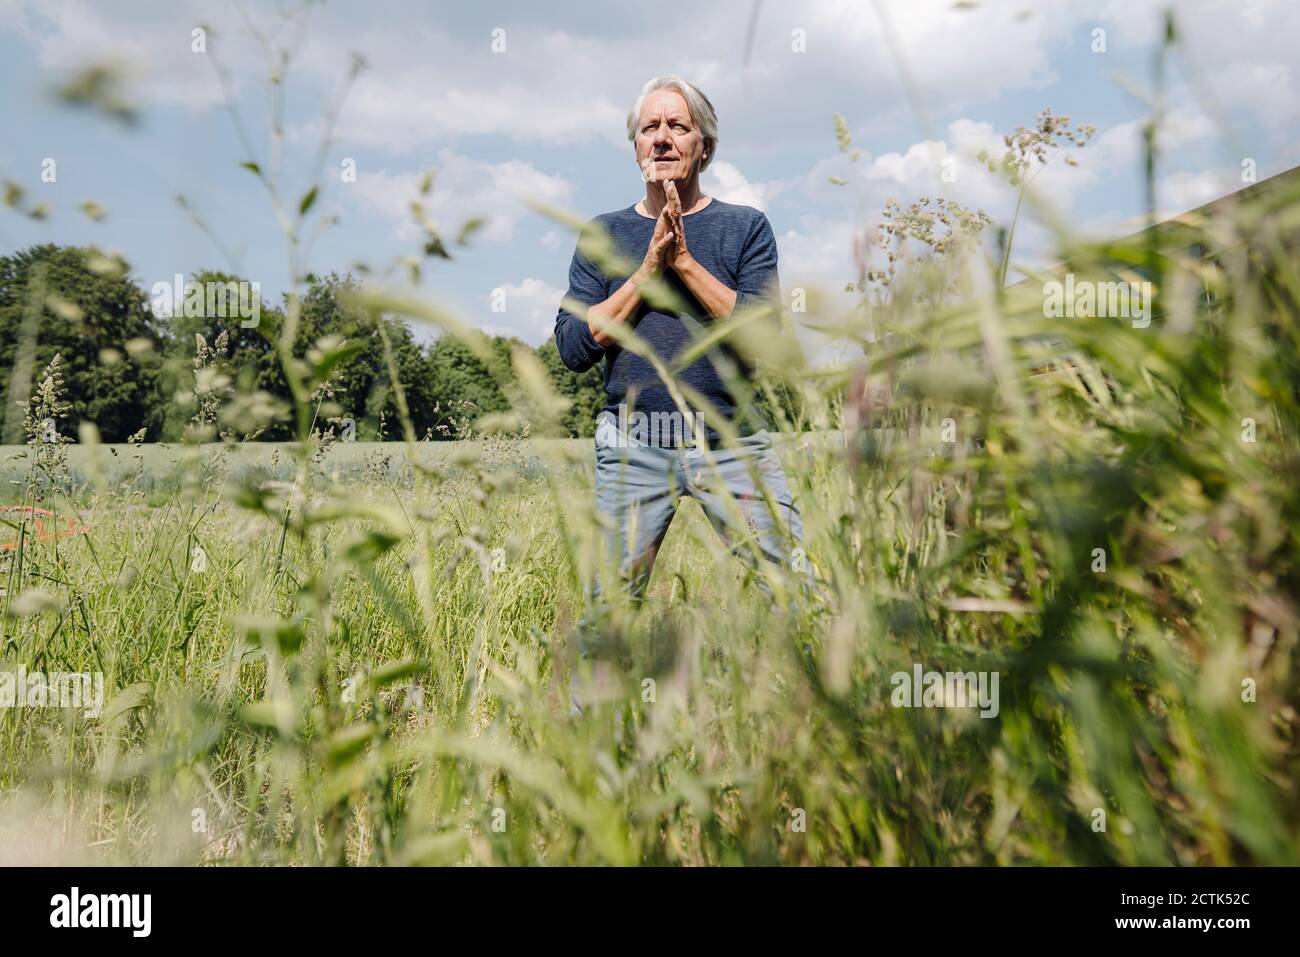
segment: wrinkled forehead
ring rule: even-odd
[[[688,105],[684,97],[674,90],[662,89],[654,91],[645,98],[640,111],[639,120],[643,123],[649,120],[664,119],[672,120],[679,119],[690,122],[691,118]]]

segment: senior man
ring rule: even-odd
[[[598,509],[608,520],[622,583],[636,600],[643,596],[655,557],[683,495],[696,497],[713,527],[737,555],[756,567],[755,550],[767,561],[786,565],[802,534],[801,522],[767,431],[728,389],[727,378],[753,374],[742,357],[722,345],[699,357],[680,372],[681,383],[735,428],[739,441],[725,442],[694,407],[684,415],[650,361],[618,345],[609,327],[634,327],[635,334],[667,365],[710,324],[770,297],[779,298],[776,241],[764,213],[702,194],[699,179],[718,150],[717,115],[707,96],[681,78],[665,74],[647,82],[629,114],[627,129],[645,185],[645,196],[631,206],[595,217],[624,259],[640,265],[628,276],[607,276],[578,247],[571,262],[567,300],[587,306],[583,317],[561,305],[554,328],[559,352],[568,368],[580,372],[603,360],[607,404],[597,419],[595,488]],[[665,281],[683,307],[672,311],[647,301],[643,286],[655,277]],[[588,600],[600,599],[598,582]],[[760,585],[770,591],[758,566]]]

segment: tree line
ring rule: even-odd
[[[294,439],[288,384],[274,346],[284,327],[286,305],[261,302],[256,326],[244,327],[238,315],[157,314],[150,294],[130,276],[124,262],[93,249],[43,244],[0,258],[0,394],[6,399],[3,442],[22,442],[22,417],[14,411],[53,357],[60,354],[67,413],[58,430],[74,436],[81,420],[96,423],[102,441],[178,441],[202,419],[205,399],[221,396],[221,419],[213,415],[213,432],[271,441]],[[417,437],[438,440],[465,437],[481,416],[509,411],[509,401],[478,358],[454,336],[420,344],[405,321],[349,307],[347,293],[358,286],[350,275],[309,276],[294,341],[293,355],[305,355],[327,336],[357,344],[338,365],[320,402],[322,423],[348,421],[359,441],[401,438],[398,405],[383,342],[386,334]],[[595,417],[605,400],[599,367],[577,375],[565,367],[552,340],[535,350],[515,337],[491,338],[507,369],[513,349],[531,349],[549,372],[556,392],[571,401],[563,423],[573,437],[592,435]],[[241,283],[241,277],[207,270],[188,278],[199,285]]]

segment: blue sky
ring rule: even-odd
[[[646,78],[673,71],[699,84],[719,109],[720,146],[702,184],[707,194],[763,209],[779,238],[782,288],[823,287],[834,297],[854,275],[852,244],[890,196],[946,195],[1005,219],[1013,202],[1009,189],[981,171],[971,157],[1046,107],[1099,130],[1074,168],[1056,162],[1037,181],[1076,227],[1099,234],[1129,231],[1142,213],[1140,131],[1161,22],[1160,3],[1051,0],[979,3],[972,9],[920,0],[869,2],[761,3],[748,66],[744,55],[751,0],[675,6],[606,2],[453,4],[371,0],[314,6],[288,76],[284,155],[287,196],[307,189],[325,104],[344,76],[353,50],[369,61],[339,116],[315,213],[340,220],[313,244],[309,265],[316,272],[347,269],[360,261],[377,268],[419,248],[408,208],[425,170],[437,171],[429,214],[450,237],[467,218],[485,218],[488,224],[452,262],[426,261],[420,291],[475,325],[537,344],[549,337],[573,248],[572,233],[526,208],[517,196],[530,195],[585,217],[632,204],[644,189],[625,132],[625,114]],[[204,268],[226,268],[261,283],[264,297],[278,300],[288,277],[284,243],[260,185],[240,162],[267,163],[265,57],[231,3],[0,0],[0,173],[52,210],[43,223],[0,210],[0,250],[7,252],[42,241],[120,249],[144,287]],[[1161,209],[1172,214],[1242,187],[1242,160],[1253,159],[1259,179],[1300,164],[1300,91],[1293,62],[1300,43],[1300,3],[1187,0],[1176,5],[1184,45],[1171,64],[1158,195]],[[121,63],[140,122],[133,128],[59,104],[50,91],[78,68],[105,61]],[[210,58],[215,54],[231,70],[236,105],[253,133],[256,156],[249,157],[233,131]],[[1031,220],[1017,234],[1017,255],[1029,263],[1052,259],[1051,234]],[[855,164],[837,150],[832,117],[843,112],[861,155]],[[280,4],[250,0],[243,7],[259,30],[274,30]],[[183,193],[222,239],[219,247],[176,205]],[[192,51],[192,29],[210,24],[206,54]],[[108,209],[100,223],[77,211],[87,198]],[[57,161],[57,181],[41,182],[42,160]],[[356,182],[340,179],[345,159],[356,161]],[[900,79],[900,65],[916,83],[916,104]],[[957,179],[942,181],[943,160],[952,157]],[[492,311],[493,290],[504,290],[505,312]]]

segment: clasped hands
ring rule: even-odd
[[[656,221],[654,232],[641,267],[641,272],[647,276],[658,276],[666,267],[680,271],[691,264],[691,256],[685,240],[681,201],[674,182],[667,179],[664,183],[666,203]]]

